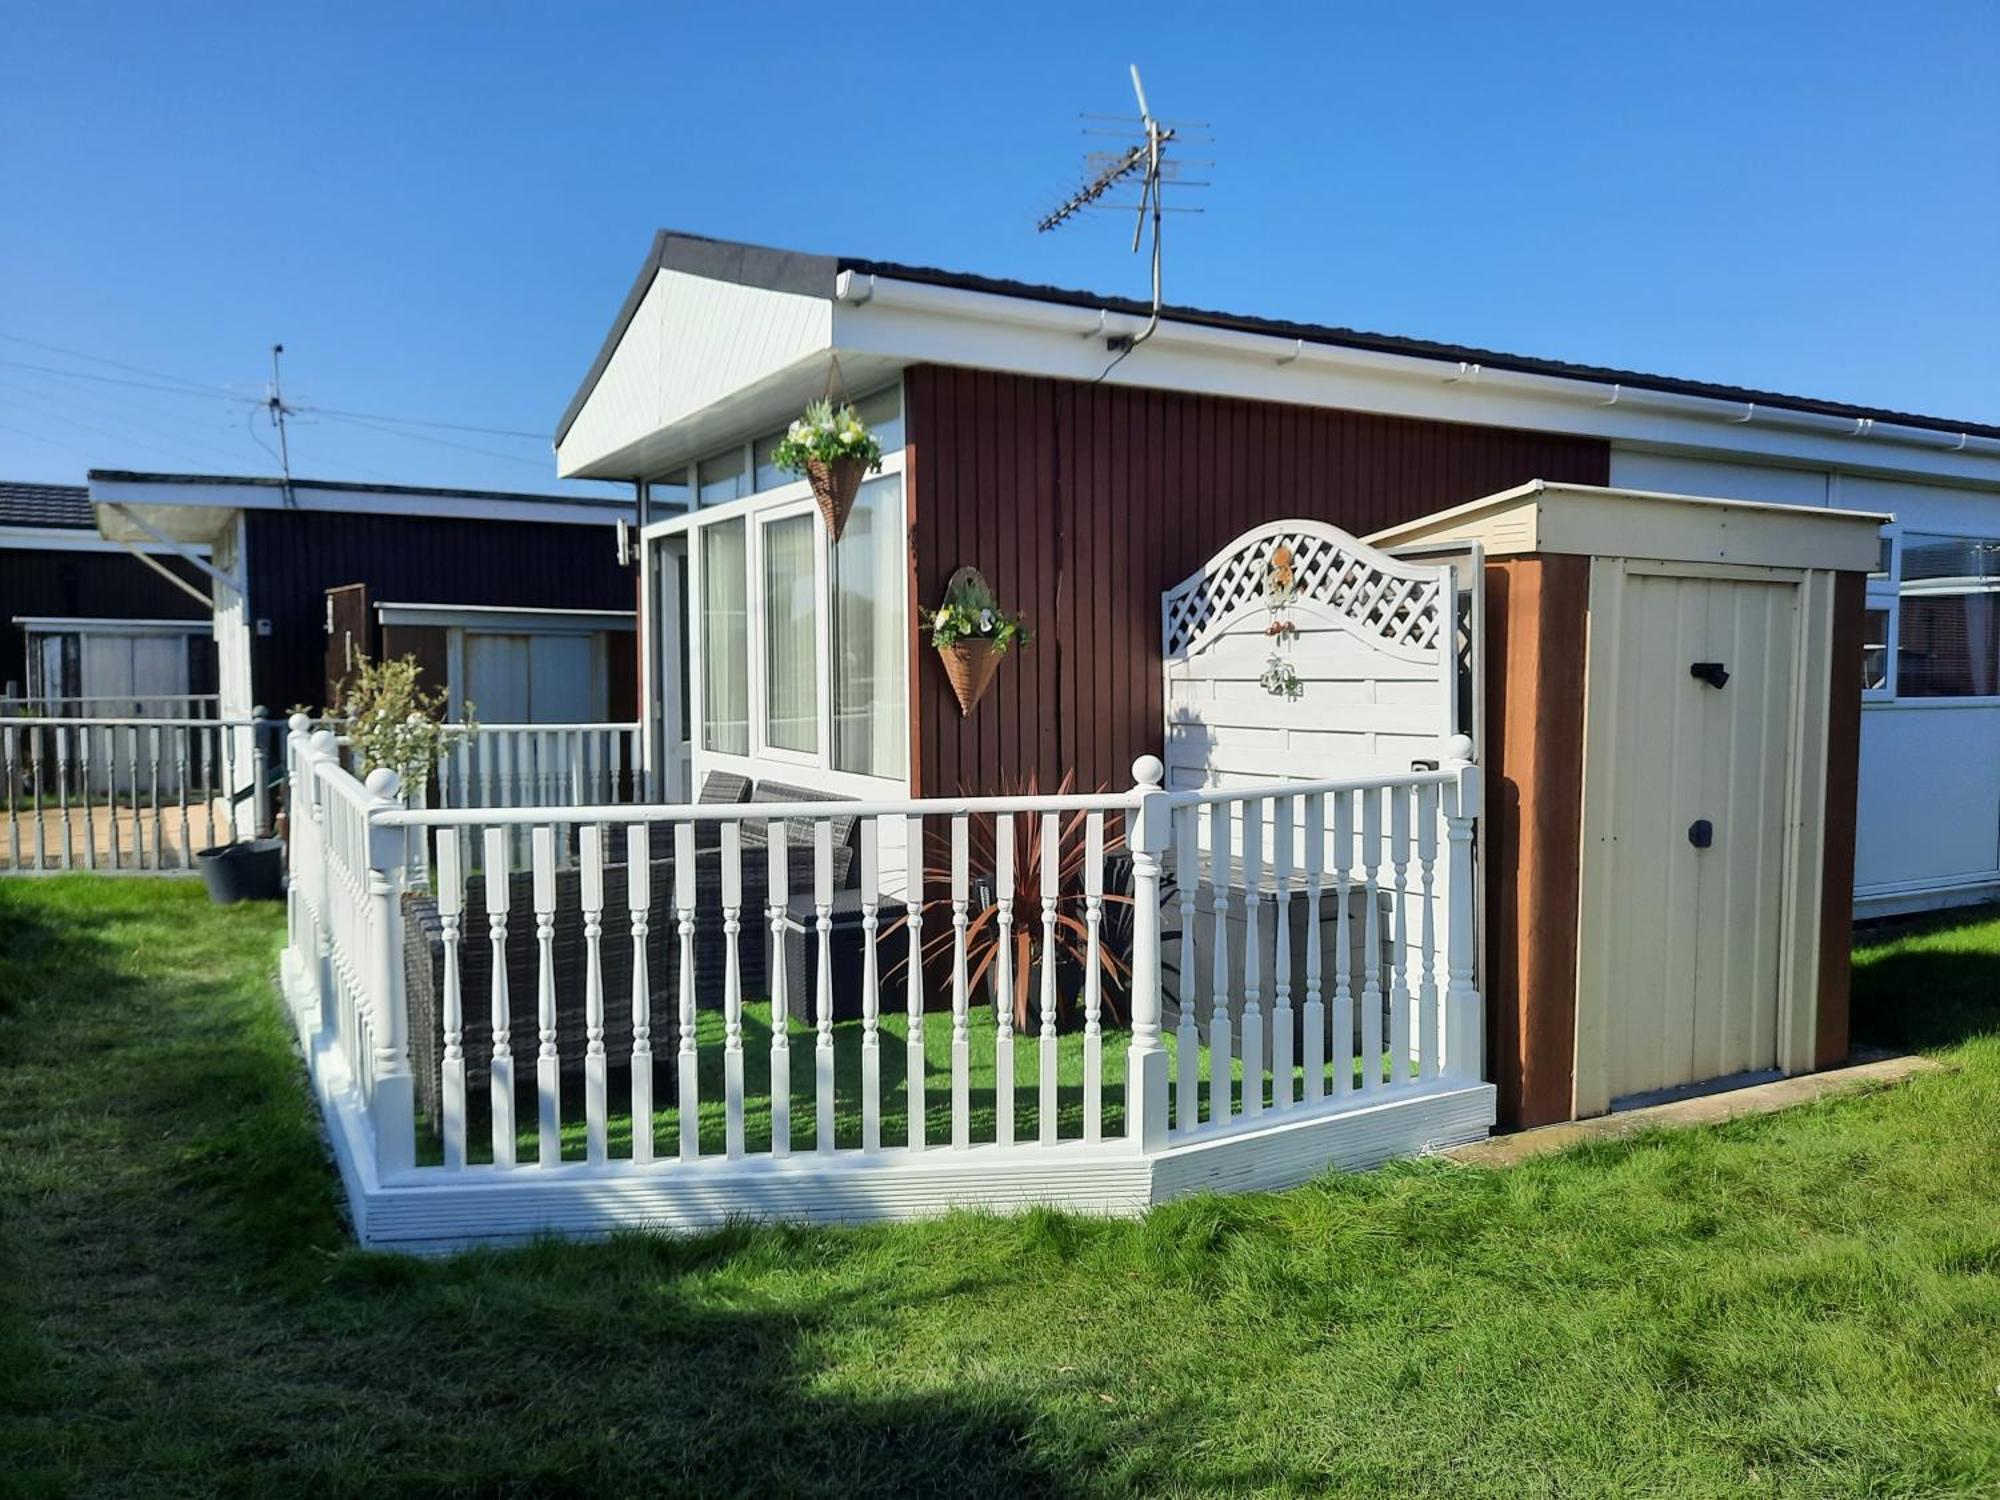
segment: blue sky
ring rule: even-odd
[[[1145,275],[1109,216],[1038,237],[1033,221],[1081,176],[1080,110],[1127,110],[1126,63],[1138,60],[1159,113],[1213,123],[1214,186],[1168,227],[1171,300],[1702,377],[1976,420],[2000,419],[2000,5],[1732,5],[897,6],[36,4],[4,0],[0,39],[0,477],[78,482],[88,466],[271,473],[247,397],[261,396],[272,341],[286,344],[286,396],[303,406],[541,435],[552,428],[616,311],[656,226],[1137,294]],[[307,415],[292,428],[294,471],[303,475],[553,489],[545,440]]]

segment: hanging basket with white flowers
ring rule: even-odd
[[[881,447],[850,403],[835,409],[829,397],[811,403],[800,418],[793,422],[774,449],[773,462],[784,471],[806,474],[824,519],[831,540],[838,541],[865,475],[881,468]]]
[[[922,625],[929,630],[964,717],[968,717],[991,684],[1002,657],[1011,647],[1027,644],[1032,636],[1021,617],[1002,613],[991,585],[976,568],[962,565],[948,579],[944,600],[936,610],[919,610]]]

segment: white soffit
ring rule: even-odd
[[[800,362],[825,354],[832,346],[832,287],[824,298],[709,279],[674,269],[661,269],[557,449],[558,471],[566,479],[601,472],[628,473],[641,445],[666,428],[785,373]],[[825,378],[823,365],[811,393],[816,396]],[[648,466],[666,457],[647,453]]]

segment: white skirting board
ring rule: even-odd
[[[1437,1083],[1334,1113],[1267,1112],[1254,1127],[1240,1124],[1221,1134],[1144,1157],[1121,1141],[1041,1145],[897,1148],[866,1156],[849,1150],[827,1159],[805,1150],[780,1161],[764,1156],[597,1166],[419,1168],[387,1183],[378,1177],[369,1122],[339,1053],[301,1026],[306,1061],[360,1243],[369,1248],[434,1254],[554,1235],[589,1239],[628,1229],[692,1232],[745,1220],[826,1223],[909,1221],[963,1208],[1006,1212],[1041,1206],[1095,1215],[1137,1216],[1149,1206],[1194,1193],[1281,1188],[1301,1183],[1329,1169],[1353,1170],[1485,1137],[1495,1117],[1495,1090],[1488,1084]],[[287,963],[285,979],[294,1014],[306,1018],[296,998],[311,991]]]

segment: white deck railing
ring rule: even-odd
[[[1462,761],[1391,777],[1168,793],[1148,756],[1129,791],[1086,795],[722,806],[402,807],[389,772],[361,784],[341,768],[330,735],[290,737],[292,904],[286,980],[364,1240],[434,1247],[635,1224],[698,1225],[735,1217],[882,1218],[936,1211],[955,1203],[1054,1203],[1112,1212],[1204,1186],[1273,1184],[1485,1132],[1493,1091],[1482,1082],[1471,902],[1478,771]],[[413,1018],[410,973],[435,974],[435,1007]],[[406,945],[406,925],[435,921],[436,941]]]
[[[282,761],[285,724],[262,719],[9,716],[0,718],[0,775],[4,775],[4,795],[0,795],[0,872],[189,870],[199,849],[272,831],[271,781]]]
[[[638,723],[584,723],[554,725],[480,724],[472,734],[456,741],[441,758],[432,780],[432,802],[446,808],[509,808],[588,805],[641,800],[645,794]]]

